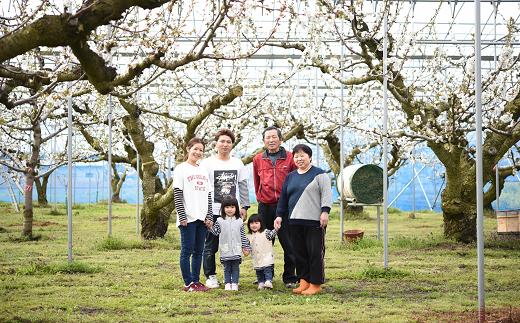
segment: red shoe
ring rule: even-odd
[[[196,286],[195,284],[197,283],[191,283],[187,286],[184,286],[182,290],[186,292],[191,292],[196,291]]]
[[[192,284],[195,285],[194,290],[194,291],[198,291],[205,292],[211,289],[207,287],[203,284],[199,282],[197,282]]]

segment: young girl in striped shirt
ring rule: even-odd
[[[240,271],[239,267],[242,259],[242,252],[246,257],[251,249],[248,239],[246,237],[243,222],[240,216],[240,212],[237,199],[231,196],[225,196],[222,201],[221,206],[221,217],[217,218],[216,222],[211,226],[210,231],[213,235],[219,236],[219,240],[220,260],[224,267],[224,272],[225,290],[238,290],[239,277]]]

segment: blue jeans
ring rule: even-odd
[[[224,267],[224,281],[226,284],[231,283],[237,284],[239,283],[240,265],[241,261],[242,260],[239,259],[235,260],[230,260],[222,261],[222,263]]]
[[[219,244],[219,236],[215,236],[210,232],[208,230],[205,239],[203,257],[203,266],[204,274],[208,279],[210,275],[216,275],[216,266],[215,255],[218,250]],[[215,223],[219,215],[213,215],[213,222]]]
[[[181,237],[180,267],[183,279],[186,286],[193,282],[200,282],[200,271],[205,238],[207,229],[203,221],[197,220],[198,221],[190,222],[186,227],[182,226],[179,226]],[[191,259],[191,268],[190,265],[190,257]]]
[[[274,269],[274,265],[273,265],[260,269],[255,269],[258,283],[265,283],[265,281],[272,281],[273,279]]]

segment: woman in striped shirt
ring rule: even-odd
[[[198,138],[192,138],[188,143],[186,147],[187,157],[186,161],[180,164],[175,168],[173,176],[174,197],[177,216],[177,225],[180,231],[181,239],[180,267],[184,283],[183,290],[188,292],[197,291],[206,291],[209,289],[200,282],[200,271],[205,238],[207,231],[205,220],[207,223],[212,221],[212,188],[207,171],[199,166],[199,162],[203,156],[204,152],[204,143],[202,139]]]

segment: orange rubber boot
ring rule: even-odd
[[[299,282],[299,287],[296,288],[291,291],[296,294],[300,294],[304,291],[309,288],[310,284],[306,280],[302,279],[300,279]]]
[[[303,295],[313,295],[319,293],[321,290],[321,285],[317,284],[313,284],[311,283],[309,287],[305,290],[300,293]]]

